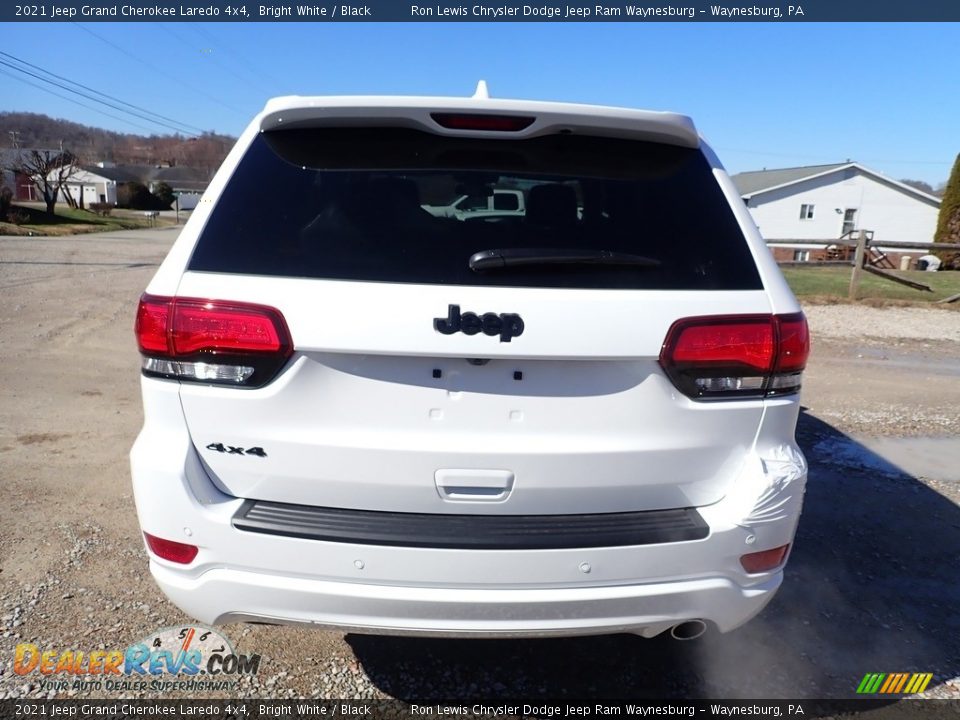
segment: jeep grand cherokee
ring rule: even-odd
[[[473,98],[285,97],[271,100],[242,135],[140,300],[137,316],[145,421],[131,455],[135,497],[154,579],[175,604],[204,623],[250,621],[315,624],[376,633],[505,636],[615,633],[699,635],[708,624],[728,632],[759,612],[779,587],[801,508],[807,466],[793,438],[809,341],[805,319],[724,169],[687,117],[669,113],[569,104],[490,99],[481,92]],[[523,193],[522,214],[445,218],[429,211],[467,195],[479,204],[507,189]]]

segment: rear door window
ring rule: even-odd
[[[317,128],[262,132],[247,151],[212,210],[188,267],[194,271],[383,282],[484,286],[638,289],[758,289],[762,287],[747,244],[706,160],[698,150],[631,140],[565,135],[509,140],[451,138],[408,129],[370,128]],[[488,250],[536,252],[596,251],[643,256],[656,262],[639,265],[583,263],[551,263],[471,270],[470,257]],[[482,213],[462,212],[467,207],[493,209]]]

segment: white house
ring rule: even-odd
[[[82,196],[82,206],[89,208],[92,203],[108,203],[115,206],[117,199],[117,185],[115,181],[86,169],[77,168],[64,184],[59,197],[60,201],[66,201],[66,193],[69,192],[73,199],[80,205]]]
[[[783,241],[771,245],[778,260],[791,259],[776,251],[776,247],[795,249],[824,249],[829,243],[857,230],[872,231],[874,244],[882,245],[882,241],[932,242],[940,205],[938,198],[887,177],[856,162],[737,173],[732,178],[765,239]],[[792,259],[812,259],[800,252]]]

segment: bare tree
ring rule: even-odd
[[[23,150],[10,170],[23,174],[31,179],[40,192],[46,205],[46,212],[52,216],[59,197],[65,190],[66,183],[79,169],[70,153],[65,151],[41,150]]]
[[[908,179],[902,179],[900,182],[916,189],[929,195],[934,195],[936,190],[928,183],[924,181]]]

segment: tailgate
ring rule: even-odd
[[[763,292],[575,292],[533,289],[481,289],[386,285],[187,274],[180,289],[183,295],[224,297],[233,292],[248,300],[279,308],[287,320],[297,350],[283,374],[268,386],[252,390],[184,384],[180,394],[193,441],[216,482],[230,495],[285,503],[404,512],[547,514],[625,511],[706,505],[721,499],[756,434],[764,408],[761,400],[702,403],[678,393],[656,361],[668,329],[675,319],[700,313],[706,304],[716,313],[741,314],[766,310]],[[478,311],[519,314],[525,331],[507,343],[496,336],[437,333],[432,324],[452,304]],[[262,447],[266,456],[228,453],[216,447]],[[477,471],[473,480],[463,480],[465,470]]]

